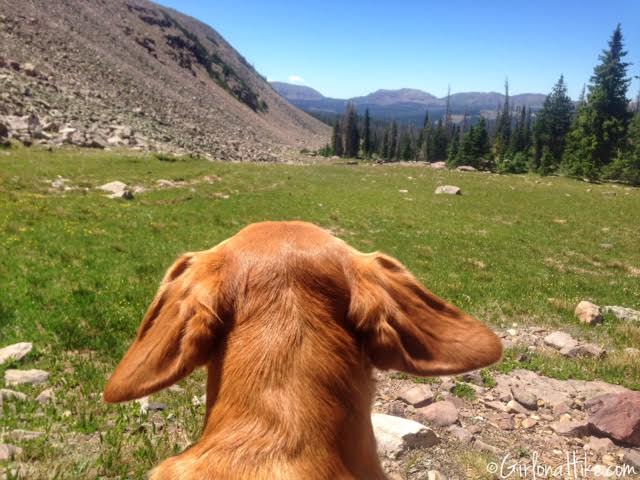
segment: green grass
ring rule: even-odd
[[[518,350],[510,351],[498,369],[529,368],[560,378],[598,378],[640,389],[640,367],[615,352],[640,343],[640,326],[607,318],[602,326],[586,327],[574,320],[573,309],[580,299],[591,299],[601,305],[640,307],[640,190],[606,184],[592,185],[558,177],[514,176],[454,172],[407,166],[234,164],[123,152],[64,151],[50,152],[34,149],[7,149],[0,152],[0,345],[32,340],[36,351],[14,366],[49,369],[58,400],[54,406],[43,408],[32,403],[5,402],[0,420],[0,431],[15,428],[48,431],[61,440],[43,445],[34,442],[27,451],[32,464],[63,465],[57,478],[137,478],[159,459],[178,451],[198,436],[203,408],[191,406],[191,396],[203,394],[202,375],[184,382],[185,394],[162,393],[157,399],[170,403],[168,411],[142,417],[135,405],[113,407],[102,404],[99,395],[106,379],[132,338],[166,268],[180,252],[210,248],[253,221],[285,219],[304,219],[328,228],[361,251],[382,250],[400,259],[434,292],[494,326],[537,324],[559,327],[579,337],[600,343],[614,352],[604,360],[572,359],[536,354],[518,362]],[[157,179],[181,180],[189,184],[181,188],[147,191],[131,201],[112,200],[93,188],[112,180],[153,188]],[[50,182],[59,174],[81,189],[65,192],[49,192]],[[437,196],[432,193],[438,184],[460,185],[463,196]],[[65,442],[73,434],[93,448],[77,456]],[[208,174],[222,178],[213,184],[198,181]],[[42,388],[26,387],[20,389],[34,398]],[[149,423],[163,427],[155,436],[149,433]],[[482,377],[488,387],[492,378],[485,372]],[[0,366],[1,377],[10,365]]]

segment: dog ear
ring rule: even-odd
[[[103,398],[108,403],[125,401],[145,396],[173,384],[207,362],[211,356],[217,334],[223,325],[220,316],[220,285],[222,265],[220,257],[210,252],[184,254],[169,268],[153,301],[149,307],[138,331],[137,336],[112,375],[105,388]]]
[[[365,348],[374,366],[381,369],[393,369],[422,376],[455,374],[483,367],[496,362],[501,358],[502,349],[501,342],[493,332],[480,322],[439,298],[428,290],[397,260],[379,253],[367,254],[356,253],[352,283],[349,316],[357,331],[362,336]]]

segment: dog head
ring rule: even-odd
[[[308,361],[330,363],[331,359],[353,352],[353,362],[364,362],[381,369],[392,369],[423,376],[454,374],[483,367],[498,361],[502,351],[500,341],[486,326],[430,292],[396,259],[380,253],[362,254],[317,226],[301,222],[267,222],[251,225],[211,250],[183,255],[169,268],[132,344],[106,385],[103,398],[108,402],[119,402],[141,397],[169,386],[203,365],[224,361],[230,336],[236,350],[242,350],[245,359],[256,364],[255,372],[269,375],[270,362],[302,352],[309,352]],[[327,365],[325,375],[331,375],[331,365]],[[238,382],[247,381],[238,373]]]

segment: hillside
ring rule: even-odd
[[[316,90],[306,87],[279,82],[271,82],[274,89],[296,106],[308,112],[328,114],[338,114],[343,111],[348,102],[353,102],[361,113],[367,107],[374,118],[385,119],[393,119],[409,122],[421,122],[428,108],[432,118],[437,118],[443,114],[446,106],[446,97],[439,98],[422,90],[406,88],[394,90],[378,90],[365,96],[355,97],[348,99],[337,99],[323,96]],[[452,114],[461,115],[465,113],[471,115],[488,115],[504,102],[504,95],[496,92],[461,92],[450,95],[450,106]],[[536,110],[541,108],[546,96],[542,94],[529,93],[510,96],[511,104],[515,106],[526,106]],[[291,87],[298,89],[308,89],[316,93],[313,97],[297,95]]]
[[[97,0],[70,0],[63,2],[0,0],[0,79],[2,83],[0,109],[10,130],[44,143],[70,143],[88,146],[128,146],[195,152],[214,158],[233,160],[275,160],[302,147],[313,148],[326,143],[329,132],[327,127],[282,99],[239,53],[213,29],[194,19],[144,0],[121,0],[105,2]]]

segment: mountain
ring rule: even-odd
[[[44,143],[73,143],[91,146],[120,145],[193,152],[214,158],[236,160],[275,160],[304,148],[316,148],[326,143],[331,132],[328,127],[284,100],[226,40],[212,28],[195,19],[145,0],[68,0],[57,2],[42,0],[0,0],[0,117],[15,126],[29,116],[30,125],[38,123],[37,141]]]
[[[432,118],[438,118],[443,115],[446,107],[446,97],[439,98],[422,90],[405,88],[396,90],[378,90],[368,95],[346,99],[337,99],[322,96],[319,92],[308,87],[303,87],[315,92],[314,98],[289,96],[289,84],[273,81],[272,86],[277,91],[295,105],[306,111],[327,116],[341,114],[349,102],[353,102],[361,114],[367,107],[372,117],[385,120],[394,119],[404,122],[421,123],[428,109]],[[491,117],[491,112],[495,112],[504,103],[504,95],[496,92],[463,92],[452,94],[450,98],[450,112],[458,118],[465,113],[473,116],[485,115]],[[536,110],[541,108],[546,96],[542,94],[528,93],[510,96],[510,101],[513,106],[526,106]]]
[[[270,82],[273,88],[284,97],[290,100],[292,99],[299,100],[320,100],[324,98],[322,94],[310,87],[299,85],[280,82]]]

